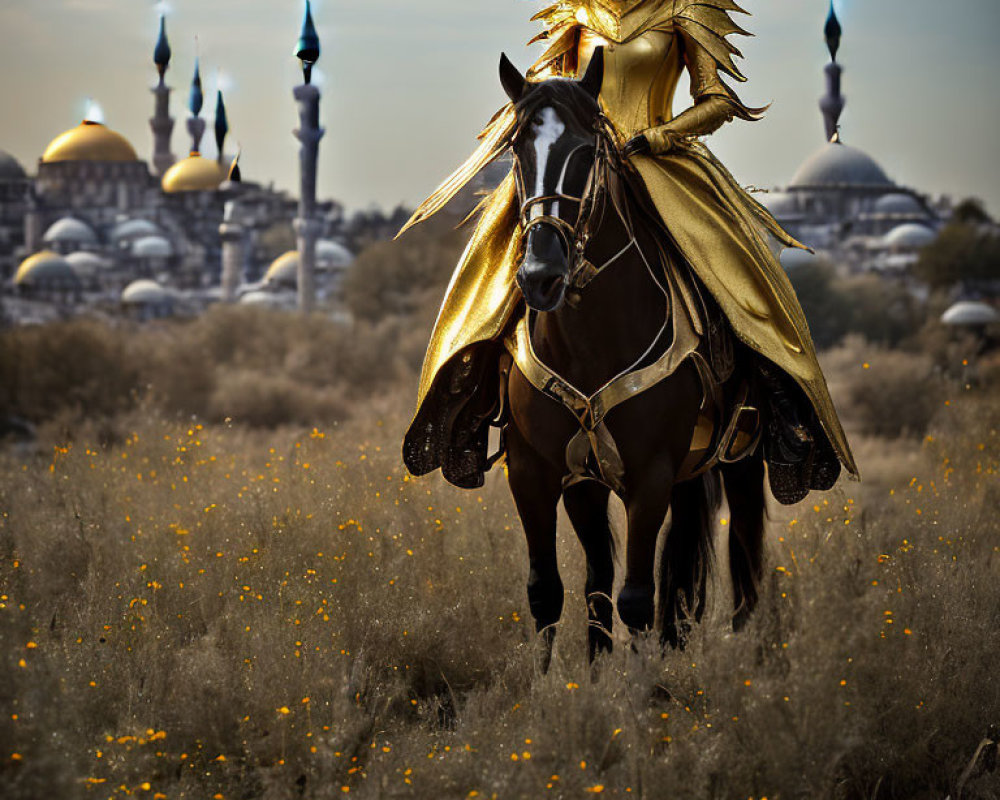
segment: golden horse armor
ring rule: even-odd
[[[746,33],[731,17],[732,12],[747,13],[731,0],[562,0],[535,15],[545,28],[533,41],[544,41],[549,47],[527,74],[530,80],[580,76],[597,46],[606,50],[601,104],[622,146],[639,133],[645,136],[651,151],[629,157],[674,245],[723,312],[737,338],[789,375],[804,392],[840,462],[856,478],[859,473],[822,373],[804,314],[775,253],[781,247],[805,247],[785,232],[765,208],[748,195],[700,139],[734,118],[758,120],[765,109],[747,107],[722,79],[721,72],[738,81],[746,80],[732,60],[741,53],[726,37]],[[430,407],[434,393],[447,393],[451,373],[469,374],[477,349],[500,343],[520,317],[523,304],[515,282],[521,237],[513,176],[509,176],[481,205],[478,223],[452,279],[429,342],[419,385],[417,411],[403,450],[409,467],[422,473],[442,465],[443,457],[427,444],[441,433],[443,415]],[[512,105],[502,108],[482,132],[478,149],[417,210],[403,231],[439,211],[477,172],[506,151],[516,122]],[[672,112],[673,96],[684,68],[688,70],[694,105],[675,117]]]

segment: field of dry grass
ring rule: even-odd
[[[176,381],[202,385],[213,414],[193,417],[152,390],[91,420],[61,409],[41,425],[38,443],[0,451],[0,788],[3,798],[226,798],[439,797],[860,798],[1000,797],[1000,775],[986,750],[970,764],[992,725],[1000,724],[1000,480],[1000,403],[994,389],[935,373],[919,356],[871,349],[856,340],[828,356],[831,380],[849,422],[865,477],[790,509],[774,508],[762,605],[747,631],[734,637],[723,624],[726,588],[716,585],[712,609],[685,652],[661,653],[653,640],[630,645],[619,629],[615,652],[592,675],[585,658],[584,568],[580,548],[564,524],[559,544],[568,599],[551,672],[541,675],[525,594],[526,549],[502,474],[493,474],[481,492],[459,492],[436,478],[408,479],[397,456],[413,383],[411,362],[403,358],[388,381],[356,393],[325,377],[310,388],[294,381],[280,391],[302,397],[301,414],[259,413],[249,400],[255,365],[227,354],[202,324],[169,336],[175,358],[154,361]],[[246,412],[226,415],[228,382],[191,378],[182,357],[194,337],[216,343],[220,370],[243,369]],[[287,356],[277,322],[269,332],[275,383],[323,348],[320,329],[308,353]],[[324,424],[302,422],[317,407]]]

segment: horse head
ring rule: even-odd
[[[602,115],[598,100],[604,73],[603,49],[597,49],[581,80],[553,79],[537,83],[529,82],[503,54],[500,64],[500,80],[516,111],[517,125],[512,144],[522,234],[521,259],[516,279],[528,306],[538,311],[554,311],[562,305],[580,241],[581,228],[586,222],[586,208],[596,190],[596,172]]]

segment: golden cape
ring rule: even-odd
[[[858,470],[819,365],[807,322],[790,282],[771,248],[770,236],[783,246],[804,247],[787,234],[764,207],[749,196],[704,144],[688,140],[662,156],[634,156],[631,161],[674,244],[725,313],[735,334],[748,346],[780,367],[798,383],[811,403],[839,459],[854,477]],[[513,178],[509,176],[480,206],[478,223],[450,283],[429,343],[418,388],[417,417],[443,367],[469,346],[498,339],[508,330],[522,302],[515,280],[520,235]],[[730,56],[739,53],[724,37],[741,30],[730,18],[728,12],[742,10],[730,0],[638,0],[621,12],[601,0],[574,0],[553,5],[536,16],[548,26],[541,37],[553,43],[528,75],[543,78],[562,74],[583,30],[595,31],[610,42],[621,42],[655,29],[682,29],[712,55],[721,71],[742,80]],[[505,152],[516,122],[513,108],[508,105],[495,116],[480,136],[480,147],[417,211],[402,231],[430,216],[444,206],[479,170]],[[726,94],[752,119],[752,113],[724,86]],[[637,9],[643,12],[629,19],[629,12]]]

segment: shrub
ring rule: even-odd
[[[891,438],[901,436],[921,437],[925,434],[931,421],[944,403],[946,385],[929,355],[867,345],[860,336],[848,337],[841,347],[828,353],[824,360],[828,378],[842,414],[849,419],[858,430],[867,434]]]

